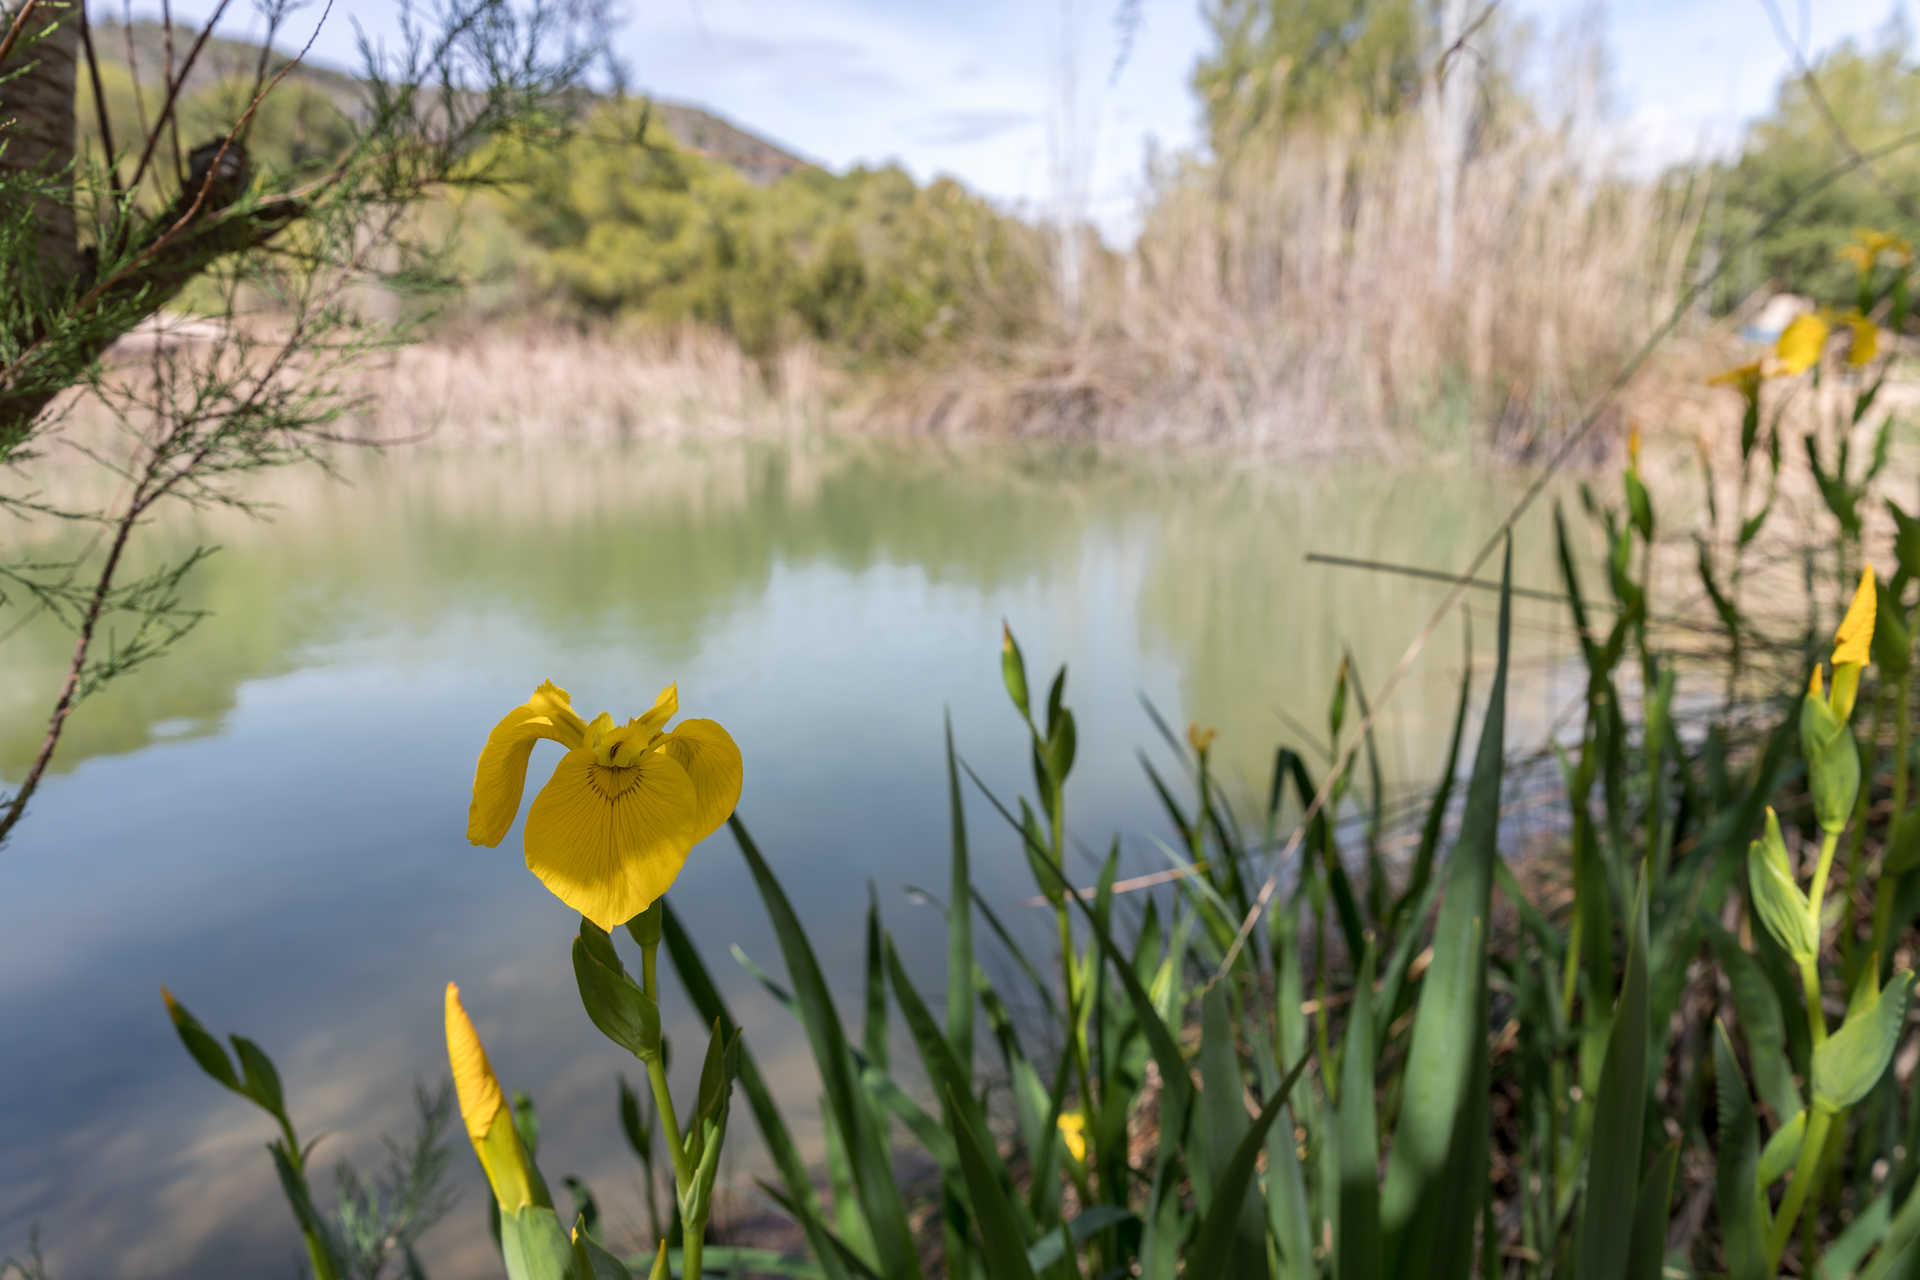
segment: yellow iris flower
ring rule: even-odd
[[[1863,229],[1856,232],[1860,245],[1876,258],[1882,255],[1889,256],[1902,265],[1912,262],[1913,252],[1911,244],[1906,240],[1889,233]]]
[[[678,713],[677,686],[667,686],[647,713],[618,726],[605,712],[589,723],[573,711],[567,692],[548,681],[493,729],[477,763],[467,836],[474,845],[497,846],[511,826],[519,806],[532,746],[544,738],[568,748],[551,778],[529,807],[524,836],[526,865],[564,903],[609,932],[645,910],[671,886],[693,846],[722,825],[738,803],[743,775],[740,751],[726,730],[710,719],[685,720],[669,733],[664,725]]]
[[[1775,353],[1783,372],[1799,375],[1817,363],[1830,332],[1830,325],[1827,319],[1818,313],[1808,312],[1796,317],[1781,334],[1776,344]]]
[[[1064,1111],[1058,1116],[1057,1125],[1063,1141],[1069,1154],[1076,1163],[1084,1163],[1087,1152],[1086,1134],[1086,1116],[1080,1111]]]
[[[1218,732],[1214,728],[1208,727],[1203,728],[1198,722],[1190,722],[1187,731],[1187,741],[1197,755],[1205,755],[1209,750]]]

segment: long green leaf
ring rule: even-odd
[[[744,1038],[740,1044],[739,1079],[769,1154],[785,1185],[784,1199],[791,1217],[802,1227],[811,1251],[830,1280],[848,1280],[851,1274],[829,1241],[818,1193],[781,1114]],[[690,1000],[706,1022],[718,1019],[730,1032],[738,1026],[670,904],[666,905],[663,917],[663,942]]]
[[[962,1118],[957,1125],[954,1136],[976,1218],[983,1254],[988,1264],[987,1273],[995,1280],[1035,1280],[1035,1272],[1028,1259],[1026,1240],[1015,1211],[978,1138],[972,1128]],[[953,1114],[958,1118],[962,1113],[959,1099],[954,1099]]]
[[[1391,1274],[1464,1275],[1469,1268],[1480,1203],[1485,1194],[1488,1144],[1484,1083],[1488,1074],[1488,984],[1485,946],[1498,833],[1511,607],[1511,542],[1503,566],[1495,672],[1458,842],[1447,867],[1447,886],[1434,934],[1432,963],[1425,978],[1408,1051],[1402,1109],[1389,1159],[1381,1210]]]
[[[1583,1280],[1615,1280],[1626,1275],[1631,1238],[1623,1218],[1635,1201],[1639,1182],[1646,1105],[1648,1053],[1647,872],[1643,872],[1633,908],[1625,978],[1610,1029],[1595,1106],[1584,1201],[1576,1241],[1577,1274]]]
[[[1714,1053],[1718,1106],[1718,1148],[1715,1201],[1730,1280],[1767,1280],[1766,1241],[1771,1219],[1757,1184],[1758,1143],[1753,1105],[1724,1026],[1716,1023]]]
[[[945,742],[951,827],[949,909],[947,914],[948,952],[946,1027],[955,1058],[971,1067],[974,1052],[973,999],[975,963],[973,951],[971,909],[972,888],[964,811],[949,713],[945,723]]]
[[[1881,1077],[1890,1062],[1902,1028],[1914,977],[1912,971],[1901,971],[1878,996],[1873,1005],[1849,1017],[1836,1032],[1813,1052],[1811,1094],[1816,1105],[1835,1111],[1845,1110],[1864,1098]]]
[[[1214,1188],[1213,1205],[1202,1220],[1195,1243],[1187,1258],[1187,1275],[1195,1277],[1246,1277],[1251,1280],[1268,1275],[1263,1251],[1253,1270],[1233,1270],[1229,1261],[1241,1249],[1243,1208],[1252,1185],[1258,1157],[1274,1120],[1281,1113],[1308,1060],[1304,1056],[1294,1066],[1245,1133]]]
[[[871,1228],[881,1267],[889,1277],[916,1280],[922,1273],[907,1222],[905,1207],[882,1134],[876,1131],[875,1117],[860,1089],[850,1047],[818,961],[789,900],[736,813],[728,823],[751,870],[781,946],[829,1104],[846,1141],[862,1209]]]
[[[1339,1220],[1340,1226],[1338,1273],[1340,1280],[1374,1280],[1384,1274],[1381,1244],[1378,1163],[1379,1150],[1375,1089],[1376,1056],[1372,1005],[1373,955],[1369,948],[1355,977],[1354,1000],[1343,1041],[1338,1116],[1340,1159]]]
[[[1633,1216],[1625,1273],[1629,1280],[1661,1280],[1669,1225],[1669,1209],[1680,1152],[1680,1143],[1674,1142],[1665,1147],[1653,1168],[1642,1182]]]

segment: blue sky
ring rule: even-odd
[[[614,42],[639,90],[700,104],[833,168],[897,159],[922,180],[945,172],[1010,205],[1038,209],[1074,187],[1111,240],[1129,235],[1149,136],[1170,149],[1198,143],[1198,111],[1186,80],[1207,39],[1198,0],[1141,0],[1130,54],[1116,76],[1118,0],[631,0]],[[1608,116],[1602,132],[1621,164],[1646,169],[1736,140],[1741,122],[1766,109],[1789,60],[1760,0],[1501,0],[1504,15],[1532,23],[1543,68],[1558,40],[1597,14],[1608,54]],[[1777,0],[1795,37],[1816,52],[1848,36],[1867,37],[1909,0]],[[386,0],[337,0],[315,53],[332,61],[352,63],[352,19],[378,32],[392,19]],[[295,19],[312,22],[318,4]]]

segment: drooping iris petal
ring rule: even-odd
[[[568,693],[549,681],[542,684],[529,701],[508,714],[492,730],[477,762],[469,813],[468,838],[471,843],[490,847],[498,845],[512,825],[524,789],[526,768],[534,742],[544,738],[574,749],[582,745],[586,725],[571,708]]]
[[[679,762],[660,752],[645,752],[632,767],[616,768],[599,764],[589,748],[569,750],[529,809],[525,830],[526,865],[562,902],[610,932],[651,905],[671,885],[701,832],[697,823],[698,801],[695,785]]]

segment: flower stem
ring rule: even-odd
[[[661,1134],[672,1161],[678,1201],[683,1207],[689,1202],[694,1185],[695,1171],[688,1156],[669,1087],[663,1053],[656,1053],[643,1059],[659,1117]],[[706,1222],[685,1219],[683,1209],[682,1275],[692,1279],[700,1276]],[[656,945],[642,947],[642,971],[643,989],[648,998],[658,1003]]]
[[[1772,1228],[1768,1243],[1769,1273],[1777,1272],[1780,1259],[1797,1219],[1808,1199],[1816,1171],[1835,1113],[1815,1105],[1810,1114],[1796,1166]],[[1802,1258],[1802,1272],[1813,1274],[1813,1258]]]

